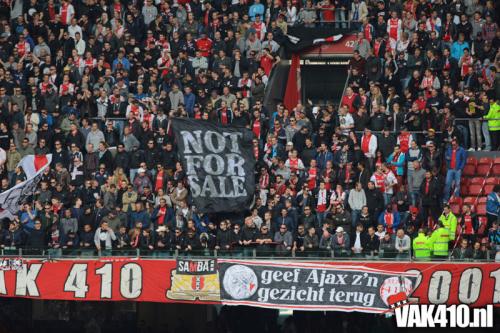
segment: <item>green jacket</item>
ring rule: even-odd
[[[20,161],[21,161],[21,155],[17,150],[13,152],[10,150],[8,150],[6,154],[7,161],[6,165],[7,171],[15,171],[15,169]]]
[[[491,103],[490,108],[488,114],[483,117],[488,120],[488,125],[489,131],[499,131],[500,129],[500,105],[496,102],[492,104]]]
[[[429,239],[429,240],[431,247],[434,256],[448,256],[449,240],[450,240],[448,228],[442,227],[434,231]]]
[[[455,215],[451,212],[450,212],[447,217],[443,214],[439,217],[439,221],[441,221],[442,222],[444,227],[447,228],[450,234],[449,236],[451,241],[455,240],[457,224],[457,219]]]
[[[429,259],[431,255],[431,252],[432,248],[428,237],[423,233],[419,233],[417,237],[413,240],[413,245],[414,255],[416,259]]]

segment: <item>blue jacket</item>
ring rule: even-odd
[[[386,161],[387,163],[388,164],[396,167],[396,172],[398,176],[402,176],[404,175],[404,171],[405,161],[406,156],[404,153],[400,153],[398,158],[395,162],[393,161],[394,153],[391,153],[388,157]]]
[[[487,197],[486,213],[496,216],[498,216],[500,212],[500,202],[496,193],[492,191]]]
[[[398,212],[394,212],[392,213],[393,217],[393,221],[392,230],[395,232],[398,228],[400,224],[400,216]],[[381,224],[385,227],[383,228],[387,228],[386,222],[384,218],[385,214],[385,211],[383,211],[379,216],[378,220],[378,224]]]
[[[167,207],[166,213],[164,221],[165,226],[166,225],[171,225],[171,223],[175,218],[175,214],[174,210],[170,207]],[[157,218],[158,220],[160,208],[158,207],[154,209],[151,216],[151,222],[152,220],[156,228],[158,225]]]
[[[117,58],[113,61],[112,66],[113,71],[115,71],[116,70],[119,63],[121,63],[124,70],[129,71],[131,66],[129,60],[125,57],[124,56],[121,60]]]
[[[206,227],[209,223],[209,219],[207,215],[206,214],[202,214],[200,217],[198,214],[193,214],[192,219],[195,224],[197,234],[200,234],[208,231],[208,228]],[[202,224],[203,222],[206,226],[204,226]]]
[[[136,223],[138,222],[142,222],[143,228],[143,229],[147,229],[150,227],[151,223],[151,219],[148,213],[144,210],[140,211],[136,211],[131,214],[129,228],[134,228]]]
[[[291,233],[295,232],[296,228],[296,226],[293,219],[289,216],[283,217],[284,216],[280,216],[276,218],[275,223],[275,230],[279,230],[280,225],[285,224],[287,227],[288,231],[293,232]]]
[[[253,22],[255,20],[255,16],[258,14],[263,18],[264,13],[265,9],[264,5],[261,3],[257,4],[252,4],[254,5],[250,6],[248,14]]]
[[[457,60],[458,62],[462,56],[464,52],[465,47],[466,48],[470,49],[468,42],[465,41],[461,44],[457,41],[453,43],[451,49],[451,56]]]
[[[467,152],[462,147],[458,147],[456,154],[456,158],[455,169],[453,170],[461,170],[465,167],[467,156]],[[450,169],[450,165],[452,153],[452,148],[448,147],[445,154],[445,157],[447,165],[447,169]]]
[[[333,161],[333,154],[329,151],[325,152],[322,152],[317,154],[316,159],[318,168],[321,170],[325,169],[327,160],[328,161]]]
[[[196,101],[196,97],[193,93],[189,93],[184,95],[184,102],[185,108],[191,118],[192,117],[194,116],[194,106]]]

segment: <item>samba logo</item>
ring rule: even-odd
[[[183,300],[220,301],[220,287],[218,273],[216,267],[216,259],[178,259],[176,270],[171,272],[171,287],[167,292],[167,298],[174,300]]]

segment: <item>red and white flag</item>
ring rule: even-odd
[[[35,192],[38,184],[42,177],[42,174],[45,169],[49,167],[52,160],[52,155],[26,155],[17,165],[22,167],[27,177],[27,179],[4,192],[0,193],[0,218],[8,218],[13,219],[15,215],[19,212],[21,205],[29,201]]]
[[[34,176],[37,172],[43,168],[48,164],[50,164],[52,155],[27,155],[19,162],[18,166],[22,167],[22,168],[26,175],[28,179]],[[50,157],[50,162],[49,160]]]

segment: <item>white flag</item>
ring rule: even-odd
[[[22,166],[27,176],[27,180],[17,184],[7,191],[0,193],[0,218],[8,218],[12,219],[18,213],[21,205],[28,201],[28,199],[33,195],[40,180],[41,180],[43,171],[48,167],[49,167],[52,160],[52,154],[46,155],[27,155],[20,161],[19,166]]]

